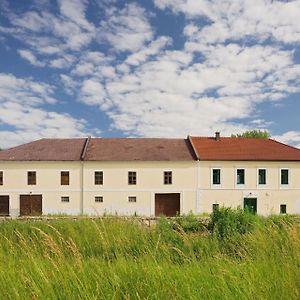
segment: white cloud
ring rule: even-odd
[[[136,51],[140,49],[148,42],[152,40],[153,36],[153,32],[150,23],[149,23],[145,9],[138,5],[134,3],[128,3],[121,11],[114,8],[107,12],[108,15],[107,20],[100,22],[100,28],[98,34],[98,41],[102,42],[106,41],[112,45],[113,49],[120,51],[128,51],[132,52]]]
[[[39,61],[31,51],[24,49],[20,49],[22,50],[18,50],[18,52],[22,58],[23,58],[29,62],[33,65],[35,66],[42,67],[45,65],[43,62]]]
[[[47,111],[44,107],[45,104],[53,104],[57,102],[53,97],[54,88],[44,83],[35,82],[30,79],[19,79],[12,75],[0,73],[0,125],[14,127],[10,130],[0,130],[1,147],[7,147],[44,137],[62,137],[81,136],[86,133],[87,122],[82,119],[76,119],[67,113]]]
[[[295,145],[296,147],[300,148],[300,132],[294,131],[289,131],[281,135],[274,136],[273,138],[284,143],[289,144]]]

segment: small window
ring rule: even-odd
[[[103,185],[103,171],[95,171],[94,175],[94,179],[95,185]]]
[[[164,171],[164,184],[168,185],[172,184],[172,171]]]
[[[95,202],[99,202],[102,203],[103,201],[103,196],[95,196]]]
[[[3,185],[3,171],[0,171],[0,185]]]
[[[280,214],[286,214],[287,211],[286,206],[285,204],[281,204],[280,207]]]
[[[61,198],[61,202],[69,202],[70,201],[69,196],[62,196]]]
[[[28,185],[36,185],[36,172],[34,171],[28,171],[27,174],[27,179]]]
[[[237,169],[237,183],[238,185],[242,185],[245,184],[245,170],[243,169]]]
[[[137,179],[137,175],[135,171],[129,171],[128,174],[128,184],[131,185],[136,185]]]
[[[219,204],[213,204],[212,206],[213,212],[219,209]]]
[[[129,196],[128,198],[128,202],[136,202],[136,196]]]
[[[221,170],[219,169],[213,169],[212,172],[212,178],[213,182],[212,180],[213,185],[220,185],[221,183]]]
[[[288,185],[289,183],[289,170],[287,169],[281,169],[281,185]]]
[[[69,171],[61,171],[61,185],[69,185]]]
[[[265,185],[266,183],[266,169],[259,169],[258,172],[258,184],[261,185]]]

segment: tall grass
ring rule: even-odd
[[[245,215],[240,211],[227,211],[219,211],[219,216],[213,215],[209,227],[200,224],[191,216],[171,222],[163,218],[157,227],[143,227],[134,220],[111,219],[39,221],[5,221],[0,224],[0,299],[7,299],[230,299],[300,299],[300,230],[298,222],[293,218],[271,218],[265,219],[253,216]]]

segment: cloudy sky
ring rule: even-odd
[[[134,1],[98,0],[0,0],[0,147],[7,147],[44,137],[73,137],[89,135],[107,137],[184,137],[188,135],[211,135],[217,130],[226,135],[250,129],[267,129],[277,139],[300,147],[300,1],[240,0],[142,0]]]

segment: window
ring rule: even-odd
[[[95,171],[94,175],[94,179],[95,185],[103,185],[103,171]]]
[[[0,171],[0,185],[3,185],[3,171]]]
[[[238,185],[242,185],[245,184],[245,170],[243,169],[237,169],[237,183]]]
[[[213,212],[219,209],[219,204],[213,204],[212,207]]]
[[[172,171],[164,171],[164,184],[169,185],[167,184],[172,184]]]
[[[102,203],[103,201],[103,196],[95,196],[95,202],[99,202]]]
[[[213,169],[212,172],[212,181],[213,185],[220,185],[221,183],[221,170],[219,169]]]
[[[287,169],[281,169],[281,185],[288,185],[289,183],[289,170]]]
[[[136,196],[129,196],[128,198],[128,202],[136,202]]]
[[[34,171],[28,171],[27,174],[27,181],[28,185],[36,185],[36,172]]]
[[[128,174],[128,184],[131,185],[136,185],[137,179],[137,175],[135,171],[129,171]]]
[[[287,209],[286,211],[286,205],[285,204],[281,204],[280,207],[280,214],[286,214]]]
[[[70,198],[69,200],[69,196],[62,196],[61,198],[61,202],[69,202]]]
[[[69,185],[69,171],[61,171],[61,185]]]
[[[261,185],[265,185],[266,183],[266,169],[259,169],[258,172],[258,184]]]

